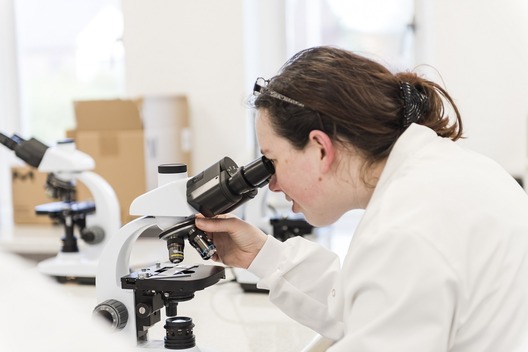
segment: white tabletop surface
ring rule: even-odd
[[[5,253],[0,252],[0,262],[5,270],[9,267],[8,280],[3,282],[0,292],[0,301],[5,303],[11,301],[2,314],[3,321],[0,325],[0,351],[4,351],[1,341],[14,336],[31,336],[27,325],[38,324],[41,341],[38,351],[63,352],[53,341],[58,332],[66,337],[62,343],[67,344],[70,338],[73,342],[70,351],[85,351],[79,347],[72,346],[83,340],[82,347],[89,351],[90,343],[96,343],[96,339],[87,338],[79,328],[84,326],[96,304],[95,286],[72,283],[59,283],[46,277],[45,282],[41,282],[44,275],[38,272],[35,259],[19,262],[20,258],[8,252],[14,252],[25,256],[46,255],[53,256],[59,249],[63,229],[59,226],[26,225],[0,230],[0,247]],[[245,293],[234,279],[233,272],[227,267],[225,280],[196,293],[194,299],[178,304],[178,314],[191,317],[195,324],[194,332],[198,346],[204,351],[219,352],[293,352],[301,351],[315,335],[314,332],[291,319],[270,303],[266,293]],[[324,245],[337,250],[340,257],[344,255],[359,216],[354,212],[334,227],[317,233],[317,240]],[[136,242],[132,251],[130,266],[135,267],[146,266],[159,261],[167,261],[166,244],[155,237],[140,238]],[[149,330],[149,339],[160,340],[164,337],[163,318]],[[185,262],[202,261],[191,246],[186,246]],[[33,351],[27,342],[17,343],[16,351]],[[73,304],[81,313],[72,317],[67,310]],[[17,268],[24,268],[17,274]],[[105,351],[99,345],[98,351]],[[346,235],[340,236],[341,231]]]

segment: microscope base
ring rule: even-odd
[[[95,278],[97,269],[98,261],[86,258],[83,254],[78,252],[70,253],[59,252],[55,257],[41,261],[38,265],[38,270],[42,273],[56,278],[60,282],[75,281],[86,284],[95,284]]]
[[[137,352],[145,350],[147,350],[150,352],[165,352],[169,351],[180,352],[213,352],[210,350],[205,350],[201,349],[196,346],[188,349],[171,350],[164,347],[164,342],[160,340],[152,340],[138,346],[137,346],[136,350]]]

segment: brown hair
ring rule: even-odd
[[[264,93],[257,96],[253,102],[254,108],[267,110],[276,133],[289,141],[295,147],[301,149],[306,145],[311,130],[323,130],[335,141],[346,144],[351,144],[363,154],[367,162],[373,163],[387,157],[395,142],[407,127],[404,123],[404,101],[400,85],[405,82],[415,87],[418,92],[426,97],[424,107],[414,122],[430,127],[440,136],[456,140],[462,137],[462,123],[459,112],[453,100],[442,87],[411,72],[393,73],[379,63],[345,50],[327,46],[321,46],[307,49],[299,52],[286,62],[277,75],[270,79],[267,88],[303,104],[304,108]],[[448,102],[457,117],[452,122],[446,114],[444,102]]]

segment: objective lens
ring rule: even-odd
[[[184,257],[184,238],[180,236],[175,236],[167,239],[167,247],[169,256],[169,260],[173,263],[179,263],[183,261]]]
[[[188,237],[189,243],[196,249],[203,259],[207,260],[211,258],[216,252],[216,248],[211,240],[207,236],[204,232],[193,227],[189,232]]]

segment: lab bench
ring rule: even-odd
[[[266,293],[260,292],[247,292],[236,282],[234,274],[230,268],[226,268],[226,278],[214,285],[196,292],[193,299],[179,304],[178,313],[192,318],[195,325],[194,330],[197,345],[204,351],[221,352],[299,352],[316,336],[314,332],[288,317],[270,302]],[[35,225],[14,226],[10,229],[0,228],[0,249],[17,254],[27,261],[36,275],[44,275],[38,272],[37,263],[41,260],[54,256],[59,251],[63,228],[59,226]],[[352,213],[331,228],[318,231],[315,240],[332,249],[338,251],[339,256],[343,257],[360,215]],[[165,241],[161,241],[155,236],[140,236],[132,250],[130,262],[131,269],[142,267],[167,259],[167,249]],[[62,283],[50,280],[59,292],[64,295],[64,299],[76,299],[89,316],[96,305],[96,290],[94,285],[85,285],[72,282]],[[27,329],[27,316],[38,316],[38,305],[46,305],[45,294],[35,294],[30,305],[9,306],[7,314],[16,317],[10,321],[9,329]],[[163,339],[165,332],[162,321],[149,328],[149,339]],[[185,262],[203,261],[191,246],[185,246]],[[75,334],[80,332],[70,323],[41,328],[61,329],[65,334]],[[11,290],[24,290],[32,284],[21,279],[13,283],[3,283],[11,286]],[[5,334],[9,335],[9,331],[0,331],[0,338]],[[5,301],[0,290],[0,301]]]
[[[178,313],[192,318],[195,325],[194,330],[197,346],[206,351],[221,352],[277,352],[300,351],[311,339],[314,335],[312,331],[291,319],[270,303],[266,293],[245,293],[235,280],[231,270],[226,267],[226,277],[217,284],[197,292],[192,300],[178,304]],[[35,275],[41,275],[37,269],[37,262],[55,255],[59,247],[62,228],[50,226],[28,225],[0,231],[0,247],[9,252],[16,253],[25,258],[30,265],[34,265]],[[3,315],[10,316],[10,329],[19,329],[27,331],[31,320],[37,321],[41,329],[59,329],[65,334],[82,334],[71,321],[61,325],[59,315],[57,324],[46,326],[46,318],[39,314],[39,306],[51,304],[42,288],[37,288],[32,301],[9,306]],[[130,265],[139,267],[153,263],[167,257],[167,250],[165,242],[153,237],[143,238],[139,237],[132,251]],[[84,307],[89,315],[97,303],[95,286],[72,282],[62,283],[50,280],[64,295],[65,300],[75,299]],[[3,290],[25,291],[35,289],[29,281],[21,278],[15,282],[3,282]],[[163,339],[164,333],[163,322],[159,322],[149,329],[150,339]],[[195,253],[188,251],[185,261],[192,261]],[[8,338],[11,331],[0,331],[0,337]],[[5,302],[4,295],[0,291],[0,301]]]

